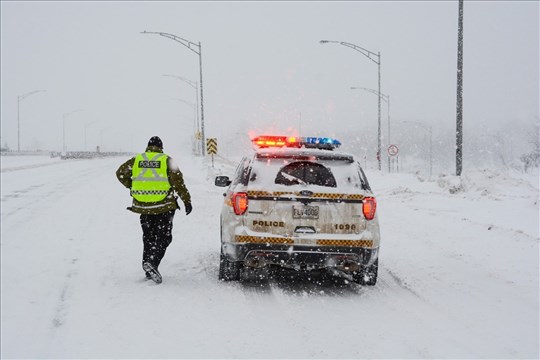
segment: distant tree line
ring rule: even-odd
[[[538,168],[540,165],[540,121],[536,121],[535,128],[533,132],[529,134],[529,143],[532,147],[531,151],[520,156],[520,159],[524,166],[524,171],[527,172],[531,168]]]

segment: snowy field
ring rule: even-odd
[[[366,173],[377,197],[382,236],[379,281],[373,289],[340,281],[274,280],[264,287],[218,282],[219,240],[219,217],[223,189],[212,186],[214,174],[232,175],[233,164],[219,159],[214,170],[198,159],[177,159],[193,198],[194,212],[188,217],[179,211],[174,220],[173,241],[160,267],[164,280],[161,286],[145,280],[141,267],[142,239],[138,216],[124,209],[130,205],[129,193],[115,178],[115,170],[126,159],[62,160],[38,157],[1,157],[1,358],[531,358],[539,359],[539,200],[538,175],[487,171],[464,172],[463,182],[453,177],[438,177],[430,181],[408,174],[382,174],[372,170]]]

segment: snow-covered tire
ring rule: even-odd
[[[238,281],[240,278],[240,267],[239,262],[231,261],[224,255],[222,253],[220,257],[219,276],[219,280],[226,281]]]
[[[353,278],[354,282],[363,285],[372,286],[376,285],[378,273],[378,259],[376,259],[374,263],[371,265],[362,269],[362,270],[358,272],[353,274]]]
[[[270,268],[266,267],[258,269],[254,269],[243,267],[240,271],[240,280],[243,284],[255,286],[263,285],[268,283],[270,276]]]

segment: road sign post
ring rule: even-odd
[[[208,138],[207,141],[207,154],[211,154],[212,158],[212,166],[214,169],[214,154],[217,154],[218,152],[217,142],[217,138]]]
[[[394,162],[394,158],[396,159],[395,161],[397,162],[399,150],[397,146],[398,145],[392,144],[388,146],[387,151],[389,158],[389,171],[391,171],[391,167],[392,168],[390,164]]]

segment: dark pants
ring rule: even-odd
[[[142,262],[148,262],[154,266],[157,269],[161,261],[165,254],[167,248],[172,240],[172,232],[174,212],[175,210],[155,215],[148,215],[144,214],[140,216],[140,220],[143,233],[143,242],[144,246],[143,253],[143,258]]]

